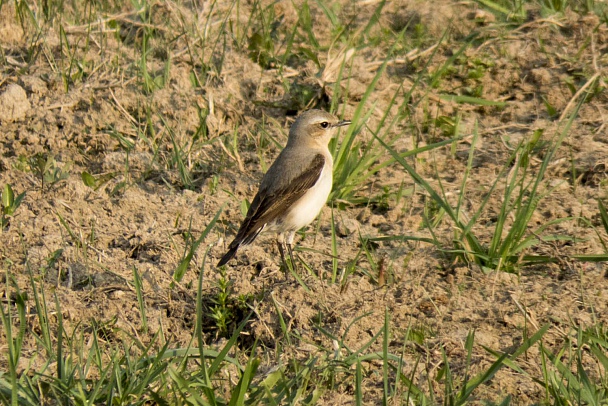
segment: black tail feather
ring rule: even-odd
[[[236,255],[237,251],[240,246],[240,244],[231,244],[228,251],[224,254],[216,266],[219,267],[224,265],[229,261]]]
[[[225,264],[233,258],[236,254],[241,245],[247,245],[251,243],[266,226],[265,224],[252,232],[247,233],[243,226],[241,228],[234,239],[229,246],[228,252],[221,258],[217,265],[219,267]]]

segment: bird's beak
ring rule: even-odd
[[[334,129],[336,127],[348,126],[347,125],[351,124],[351,121],[349,120],[343,120],[333,125]]]

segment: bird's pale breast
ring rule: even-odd
[[[292,231],[296,231],[312,222],[317,216],[326,203],[332,187],[332,167],[331,162],[327,162],[322,171],[319,179],[315,185],[310,189],[296,202],[290,208],[281,219],[280,224],[276,224],[276,228],[278,232]]]

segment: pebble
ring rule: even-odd
[[[9,84],[0,94],[0,121],[5,123],[19,120],[24,118],[31,107],[25,91],[22,87],[16,84]]]

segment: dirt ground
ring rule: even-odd
[[[584,104],[550,167],[543,188],[554,188],[541,202],[530,223],[530,230],[553,220],[572,217],[551,227],[550,232],[577,238],[540,244],[526,252],[559,258],[555,264],[521,267],[513,273],[484,271],[478,266],[457,261],[434,246],[420,242],[380,241],[372,248],[373,260],[359,254],[363,237],[404,236],[431,237],[424,218],[429,206],[428,197],[398,165],[388,166],[358,187],[356,196],[365,200],[389,191],[385,204],[341,204],[332,210],[338,230],[339,271],[358,261],[346,284],[331,283],[332,208],[326,205],[318,221],[297,237],[298,253],[313,271],[300,271],[309,290],[282,273],[272,235],[263,235],[228,264],[226,274],[232,284],[231,301],[243,296],[255,312],[246,328],[247,342],[259,341],[264,370],[294,357],[303,359],[335,344],[321,329],[343,338],[348,349],[360,349],[383,327],[386,309],[391,325],[390,352],[404,355],[404,374],[422,383],[438,374],[444,349],[454,371],[464,374],[466,334],[476,331],[471,374],[487,369],[495,359],[482,346],[509,353],[547,322],[551,325],[543,344],[555,349],[578,327],[606,326],[608,319],[608,273],[604,264],[573,261],[571,254],[604,254],[602,240],[608,240],[598,212],[598,199],[608,205],[608,94],[605,90],[608,60],[608,26],[594,14],[580,14],[571,10],[547,17],[532,9],[526,21],[514,26],[499,23],[494,15],[471,2],[387,2],[369,37],[402,27],[413,17],[424,32],[417,57],[392,59],[367,102],[370,117],[359,139],[370,140],[398,86],[411,87],[432,52],[423,52],[440,43],[427,70],[435,73],[459,48],[471,32],[479,35],[434,86],[424,83],[413,93],[414,108],[392,130],[399,152],[448,138],[435,118],[460,116],[460,133],[466,136],[454,146],[436,149],[408,160],[426,180],[441,187],[456,202],[476,125],[480,135],[467,185],[464,214],[473,215],[516,144],[542,128],[547,140],[564,127],[559,115],[572,111],[573,94],[591,77],[598,74],[598,92]],[[59,299],[68,330],[97,321],[147,340],[161,327],[176,347],[188,344],[193,334],[196,287],[199,272],[204,272],[204,294],[210,307],[222,276],[214,266],[241,222],[243,199],[252,199],[261,176],[283,145],[298,105],[282,83],[298,83],[317,89],[323,74],[312,62],[280,68],[260,65],[244,50],[228,45],[223,54],[223,70],[198,87],[192,80],[193,58],[184,37],[171,42],[171,58],[159,51],[148,58],[149,72],[162,72],[169,60],[168,81],[152,92],[142,91],[137,34],[95,36],[85,45],[86,27],[66,24],[66,36],[74,48],[64,50],[57,29],[50,27],[44,39],[31,39],[16,18],[12,2],[1,7],[0,42],[4,62],[0,84],[0,186],[10,183],[16,195],[26,191],[24,200],[0,235],[1,275],[10,274],[22,290],[31,290],[29,272]],[[388,44],[355,52],[348,66],[349,90],[336,105],[350,119],[387,54]],[[543,387],[505,367],[489,383],[476,390],[474,400],[511,398],[516,405],[542,401]],[[358,5],[343,1],[342,17],[358,28],[365,27],[379,2],[368,1]],[[502,197],[497,191],[473,231],[483,243],[489,243]],[[199,247],[182,281],[172,277],[184,254],[221,209],[220,219]],[[370,363],[364,373],[365,402],[376,404],[382,391],[381,363]],[[481,89],[481,99],[506,102],[505,108],[453,102],[439,96],[462,93],[471,88]],[[190,8],[158,5],[157,16],[177,25],[180,17],[188,23],[203,17]],[[132,278],[134,267],[142,276],[150,331],[144,333]],[[353,403],[353,387],[341,384],[322,395],[325,404]],[[318,41],[328,47],[332,38],[326,16],[311,2]],[[86,74],[65,83],[60,73],[70,69],[64,52],[76,52]],[[288,26],[299,18],[291,2],[274,3],[275,19]],[[54,160],[44,186],[29,159],[39,153]],[[433,231],[448,249],[456,232],[446,215]],[[532,376],[541,376],[537,346],[518,364]],[[191,190],[184,186],[175,158],[176,148],[184,148],[184,162],[193,180]],[[276,350],[283,337],[277,309],[299,339]],[[223,339],[210,316],[205,331],[211,346]],[[83,183],[82,172],[92,174],[102,185],[96,190]],[[323,67],[337,54],[338,47],[318,56]],[[32,338],[22,363],[35,356],[36,344]],[[387,275],[384,287],[377,283],[379,261]],[[173,26],[169,25],[153,40],[165,42]],[[120,30],[139,27],[125,16]],[[387,110],[390,120],[402,113],[394,106]],[[452,26],[446,42],[438,43],[447,26]],[[400,185],[407,191],[398,201],[394,195]],[[366,351],[381,351],[381,340]],[[26,54],[36,40],[34,59]],[[240,19],[249,15],[244,2]]]

